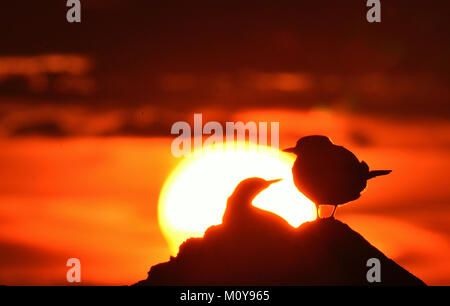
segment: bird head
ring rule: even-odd
[[[314,150],[323,146],[328,146],[332,145],[332,143],[328,137],[320,135],[309,135],[311,136],[306,136],[299,139],[297,142],[295,147],[284,149],[283,152],[294,153],[292,154],[300,155],[301,153],[311,149]]]
[[[252,177],[244,180],[239,183],[235,189],[231,197],[236,198],[245,199],[250,201],[254,199],[260,192],[267,188],[272,184],[280,181],[283,179],[266,180],[256,177]]]

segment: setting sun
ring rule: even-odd
[[[194,157],[186,158],[179,164],[166,181],[160,194],[158,214],[161,229],[168,243],[172,254],[176,254],[181,243],[190,237],[201,237],[207,228],[212,225],[220,224],[226,207],[226,200],[240,181],[249,177],[260,177],[266,179],[273,179],[282,178],[283,180],[260,193],[253,202],[254,206],[276,213],[288,221],[294,228],[305,222],[315,219],[314,204],[297,190],[292,180],[291,168],[294,161],[293,157],[276,149],[262,146],[250,145],[238,145],[237,148],[215,149],[207,148],[200,154],[194,154]]]

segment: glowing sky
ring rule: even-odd
[[[128,284],[144,278],[150,266],[168,259],[169,249],[158,226],[157,207],[159,193],[164,182],[179,161],[170,155],[170,138],[82,138],[53,139],[39,138],[14,138],[1,140],[0,165],[0,221],[1,264],[0,284],[64,284],[67,257],[81,258],[84,284]],[[281,111],[236,113],[243,120],[267,120],[280,119],[280,147],[292,145],[298,136],[313,133],[326,133],[337,143],[346,145],[369,164],[393,169],[392,175],[370,183],[360,200],[338,209],[337,218],[347,223],[387,255],[429,284],[450,284],[449,214],[448,201],[450,197],[446,175],[450,170],[448,155],[448,138],[450,127],[447,123],[407,122],[402,123],[371,117],[357,119],[349,115],[321,111],[288,113]],[[351,132],[355,129],[364,129],[371,138],[371,143],[363,145],[353,142]]]

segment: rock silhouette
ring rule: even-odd
[[[423,282],[387,257],[344,223],[334,219],[326,218],[302,224],[298,229],[291,228],[289,232],[282,230],[273,230],[270,236],[260,232],[257,224],[238,234],[227,226],[219,225],[210,227],[201,238],[190,238],[180,246],[178,255],[167,262],[153,266],[148,273],[148,278],[135,285],[358,285],[366,285],[375,286],[380,285],[423,286]],[[381,282],[369,283],[366,277],[367,271],[371,268],[366,266],[369,258],[378,258],[381,263]]]
[[[239,183],[228,200],[222,224],[209,227],[202,238],[190,238],[180,246],[178,255],[167,262],[153,266],[148,273],[148,278],[135,285],[403,285],[425,285],[422,281],[391,260],[345,224],[332,218],[320,219],[306,223],[297,228],[293,228],[282,218],[272,213],[252,206],[252,201],[257,194],[279,180],[266,181],[260,178],[248,178]],[[369,268],[366,264],[370,258],[377,258],[381,264],[381,282],[368,282],[367,275]]]
[[[392,170],[380,170],[370,171],[368,165],[363,161],[360,162],[352,152],[341,146],[334,145],[328,137],[319,135],[313,135],[300,138],[295,147],[282,150],[284,151],[296,154],[297,158],[293,166],[292,171],[295,184],[299,191],[306,196],[316,204],[318,218],[319,216],[319,205],[335,205],[332,215],[333,218],[337,206],[358,199],[361,192],[367,187],[367,180],[382,175],[388,175]]]

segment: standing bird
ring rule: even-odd
[[[334,209],[331,217],[334,217],[337,206],[358,199],[361,192],[367,187],[367,180],[378,176],[390,174],[391,170],[374,170],[370,171],[368,165],[363,161],[360,162],[356,156],[345,147],[334,145],[327,136],[314,135],[304,137],[298,140],[295,147],[282,150],[285,152],[295,153],[297,157],[292,169],[294,182],[299,191],[315,203],[317,211],[317,216],[319,219],[319,205],[334,205]]]
[[[252,232],[271,231],[290,229],[291,227],[288,222],[281,217],[274,213],[254,207],[252,204],[253,199],[262,191],[267,188],[272,184],[280,181],[282,179],[269,180],[269,181],[256,177],[252,177],[244,180],[239,183],[232,194],[228,199],[226,209],[222,219],[223,226],[228,226],[242,230],[248,230]]]

